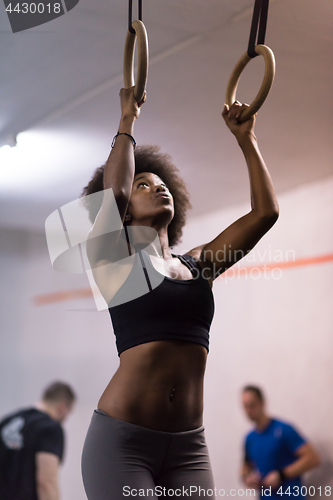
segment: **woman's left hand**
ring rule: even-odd
[[[234,134],[237,139],[241,138],[243,135],[254,134],[254,129],[256,114],[249,119],[243,122],[239,122],[238,120],[243,110],[250,106],[247,104],[242,104],[236,101],[229,107],[226,103],[222,112],[222,116],[231,132]]]

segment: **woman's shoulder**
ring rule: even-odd
[[[206,257],[205,250],[206,244],[203,244],[193,248],[185,253],[182,257],[189,260],[195,267],[199,267],[204,273],[205,278],[209,281],[210,286],[212,287],[213,277],[213,271],[211,267],[210,261]]]

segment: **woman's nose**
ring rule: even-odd
[[[155,189],[156,193],[163,191],[165,191],[165,187],[162,185],[157,185]]]

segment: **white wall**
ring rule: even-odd
[[[307,485],[332,485],[333,441],[333,402],[332,395],[333,369],[331,354],[333,350],[331,285],[333,277],[333,262],[324,264],[284,269],[280,278],[276,279],[269,273],[256,278],[219,278],[214,285],[216,311],[211,333],[211,343],[205,388],[205,425],[217,487],[227,489],[242,487],[238,480],[243,435],[250,427],[243,414],[240,404],[240,390],[245,383],[261,384],[267,394],[269,413],[295,424],[318,448],[325,464],[307,476]],[[46,384],[56,378],[70,382],[80,398],[65,427],[67,435],[67,453],[61,476],[63,500],[85,500],[80,474],[80,453],[91,414],[101,393],[118,364],[108,312],[95,312],[93,300],[89,298],[36,306],[32,300],[39,294],[89,287],[84,275],[65,275],[53,271],[50,264],[44,235],[3,229],[0,240],[1,275],[0,279],[1,307],[0,364],[0,415],[35,401]],[[314,184],[303,186],[279,197],[281,211],[280,220],[246,259],[261,263],[279,256],[301,258],[333,253],[333,176]],[[185,231],[180,251],[185,251],[212,238],[221,230],[248,210],[249,206],[239,206],[190,221]],[[244,261],[241,265],[254,265]]]

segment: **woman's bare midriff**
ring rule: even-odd
[[[120,356],[120,365],[101,397],[98,404],[98,408],[115,418],[148,428],[168,432],[179,432],[199,428],[202,424],[203,400],[203,380],[207,355],[207,351],[205,347],[198,344],[178,341],[156,341],[136,346],[123,352]]]

